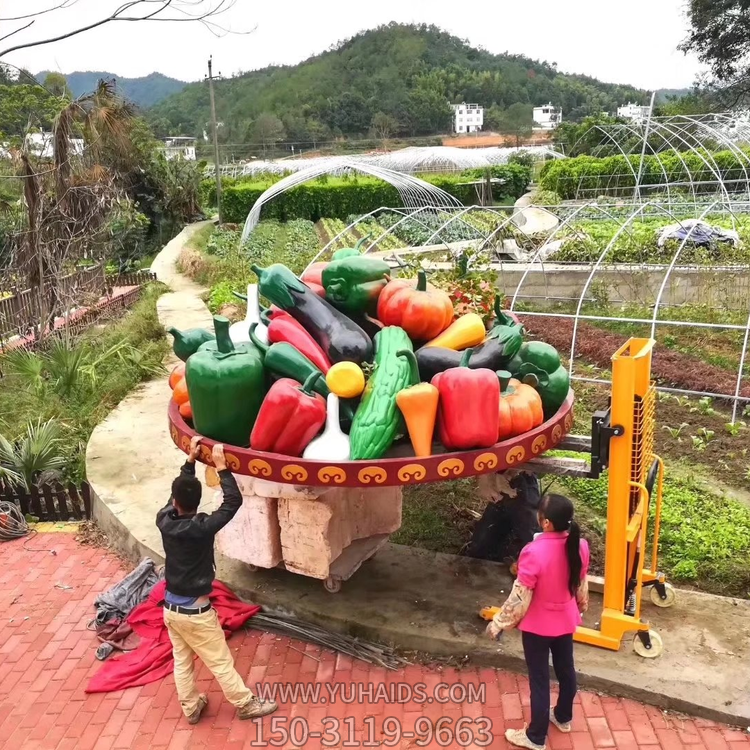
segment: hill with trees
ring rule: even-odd
[[[435,27],[391,24],[360,34],[295,66],[269,67],[216,82],[217,111],[222,142],[271,145],[284,141],[313,145],[337,136],[418,136],[449,132],[451,121],[449,102],[478,102],[486,108],[485,129],[492,129],[513,118],[507,112],[514,105],[525,105],[530,118],[532,107],[550,102],[563,108],[565,119],[578,119],[603,111],[612,111],[627,101],[646,102],[647,93],[631,86],[604,83],[588,76],[561,74],[554,63],[536,61],[520,55],[491,54]],[[149,114],[156,129],[200,136],[209,123],[209,93],[206,83],[193,83],[156,105]]]
[[[169,96],[182,90],[188,83],[154,72],[145,77],[131,78],[121,77],[112,73],[101,71],[88,71],[63,74],[72,95],[76,98],[96,90],[99,80],[115,80],[119,94],[143,109],[151,107]],[[42,71],[36,75],[37,80],[43,83],[50,72]]]

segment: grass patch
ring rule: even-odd
[[[198,283],[209,288],[208,307],[214,313],[225,304],[240,304],[231,292],[236,291],[244,292],[248,284],[257,282],[257,277],[251,269],[251,264],[265,266],[280,262],[296,273],[301,273],[320,248],[320,242],[312,221],[296,220],[282,224],[273,220],[266,220],[258,225],[244,244],[240,244],[241,232],[237,230],[214,230],[213,226],[207,227],[211,232],[198,231],[188,247],[182,252],[178,262],[178,269]]]
[[[736,500],[706,490],[705,486],[691,479],[666,475],[664,485],[659,568],[665,572],[672,581],[686,583],[711,592],[742,597],[750,597],[750,509]],[[587,531],[601,543],[604,537],[607,502],[607,477],[598,480],[560,479],[559,483],[576,502],[579,509],[583,506],[602,521],[598,529],[589,524]]]
[[[78,482],[85,478],[85,450],[91,432],[137,384],[151,378],[160,368],[167,349],[163,326],[159,322],[156,310],[156,301],[166,288],[156,282],[145,287],[140,300],[124,317],[102,329],[92,328],[68,347],[54,346],[47,352],[23,357],[11,355],[1,360],[2,382],[0,389],[0,432],[12,441],[24,433],[28,423],[53,419],[60,425],[66,468],[64,478]]]
[[[210,239],[217,231],[217,227],[212,223],[203,227],[194,233],[193,234],[187,244],[188,247],[198,252],[202,252],[205,251]]]
[[[481,512],[485,504],[478,495],[476,478],[470,478],[423,485],[412,485],[404,487],[403,496],[402,527],[390,539],[395,543],[408,545],[445,553],[458,554],[469,538],[475,520],[472,511]]]

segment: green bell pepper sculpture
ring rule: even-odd
[[[167,330],[173,337],[173,351],[176,356],[184,362],[200,348],[204,344],[214,340],[214,334],[205,329],[199,328],[194,328],[182,331],[170,326]]]
[[[230,320],[221,316],[215,316],[216,349],[204,348],[189,357],[186,366],[186,377],[188,392],[193,413],[193,423],[197,433],[220,442],[240,446],[248,446],[251,432],[266,392],[263,356],[252,343],[234,345],[229,335]]]
[[[335,306],[349,314],[375,313],[379,296],[386,284],[391,270],[389,265],[380,259],[363,256],[356,256],[340,260],[332,261],[322,272],[323,285],[326,291],[326,298]]]
[[[568,371],[562,364],[557,350],[547,343],[536,341],[530,341],[522,344],[518,352],[508,365],[508,370],[518,379],[534,387],[541,395],[545,418],[549,419],[556,413],[567,397],[570,385]]]

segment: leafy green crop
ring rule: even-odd
[[[693,480],[673,477],[667,474],[664,487],[660,545],[660,567],[672,580],[693,582],[704,587],[740,596],[750,596],[750,508],[736,500],[708,491]],[[562,479],[559,481],[577,501],[586,505],[602,516],[606,516],[608,483],[606,477],[598,480]],[[653,501],[650,518],[654,517]]]

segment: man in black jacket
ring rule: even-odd
[[[166,559],[165,571],[166,585],[164,619],[173,647],[175,684],[182,709],[190,724],[197,723],[208,702],[207,695],[197,693],[194,677],[194,654],[200,658],[218,680],[227,700],[236,707],[239,719],[252,719],[272,713],[278,707],[274,701],[263,701],[255,697],[237,672],[216,612],[212,609],[209,599],[215,574],[214,537],[231,520],[242,505],[242,497],[234,477],[226,465],[223,445],[218,444],[213,447],[213,462],[219,474],[223,496],[222,506],[209,515],[197,512],[202,492],[202,485],[195,475],[195,461],[201,437],[192,438],[190,452],[180,474],[172,483],[172,492],[168,504],[158,512],[156,522],[162,536]]]

